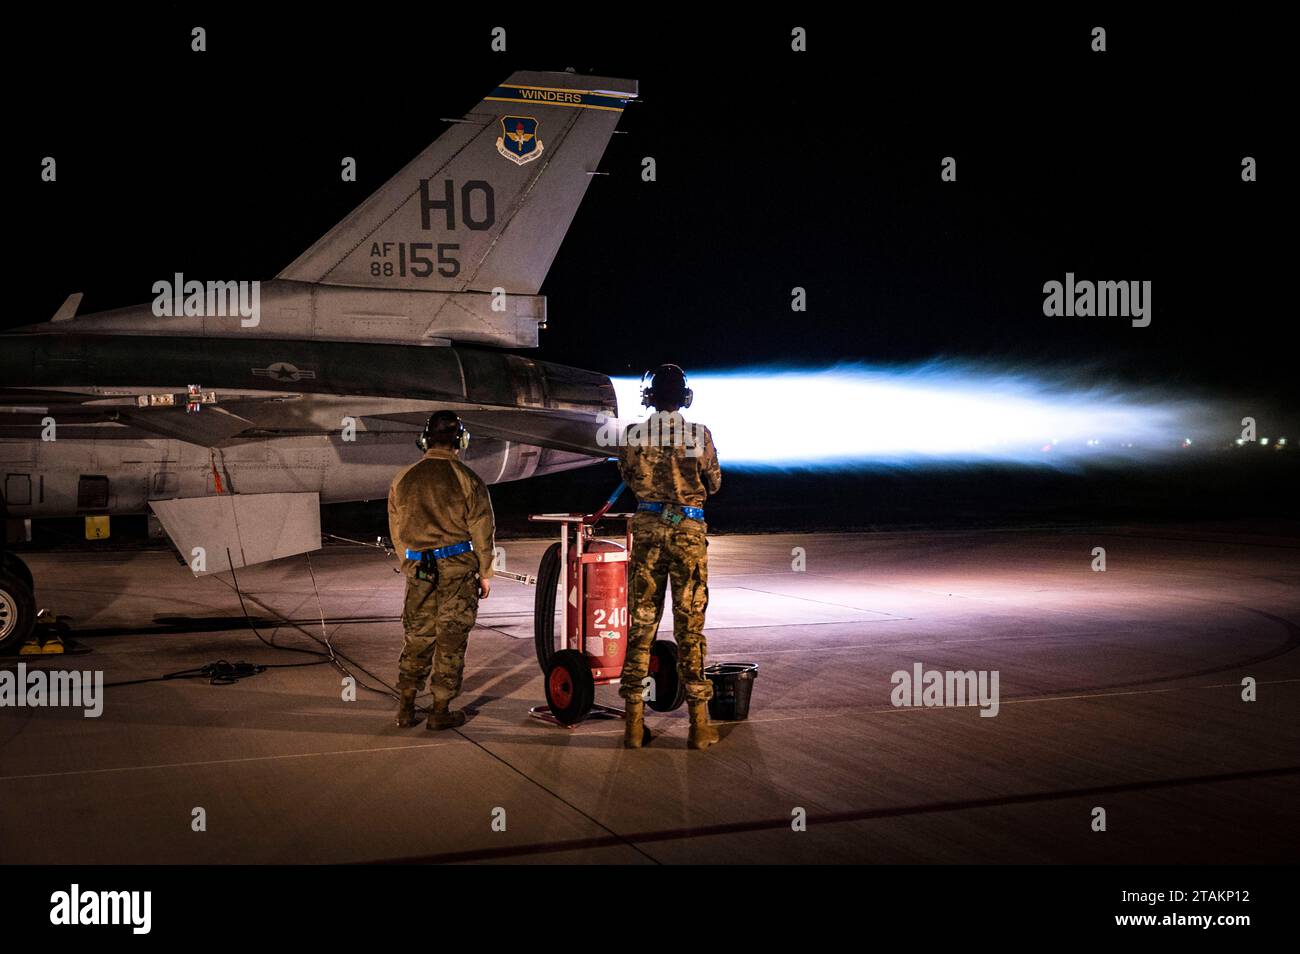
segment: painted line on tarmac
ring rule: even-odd
[[[742,725],[746,722],[756,724],[836,718],[864,714],[881,714],[958,711],[978,707],[974,706],[877,706],[873,707],[840,707],[840,711],[828,714],[820,713],[765,718],[759,717],[733,723],[722,722],[718,725]],[[1240,682],[1209,685],[1186,686],[1150,689],[1113,691],[1052,696],[1042,696],[1019,699],[1004,699],[999,702],[1000,706],[1049,702],[1072,701],[1121,696],[1170,693],[1194,690],[1241,688]],[[1280,685],[1300,683],[1300,678],[1257,681],[1256,685]]]
[[[393,746],[308,753],[294,753],[212,760],[116,767],[21,775],[0,776],[0,782],[37,779],[179,768],[184,767],[199,767],[282,760],[315,758],[433,748],[461,744],[449,740],[444,741]]]
[[[965,800],[936,802],[876,809],[859,810],[810,815],[807,820],[821,824],[849,823],[929,814],[1008,806],[1203,785],[1285,777],[1300,774],[1300,766],[1285,766],[1279,768],[1252,770],[1214,775],[1189,776],[1057,790],[1041,791]],[[570,840],[440,853],[413,857],[386,859],[363,863],[418,864],[470,862],[611,847],[729,835],[790,828],[790,817],[633,833],[621,836],[601,836]]]

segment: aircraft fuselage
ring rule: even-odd
[[[617,413],[612,386],[604,375],[486,349],[315,341],[186,337],[29,334],[3,337],[0,373],[7,389],[23,388],[22,406],[0,423],[0,452],[6,510],[13,517],[146,512],[149,501],[237,493],[315,492],[323,502],[382,499],[395,472],[418,457],[413,438],[425,416],[438,406],[454,407],[466,416],[473,433],[475,409],[498,418],[503,411],[514,412],[527,428],[529,411],[570,411],[587,415]],[[463,458],[486,482],[497,483],[584,466],[599,459],[589,449],[536,446],[485,424]],[[190,384],[215,400],[190,413],[183,405]],[[159,398],[180,402],[171,406],[152,406]]]

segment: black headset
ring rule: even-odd
[[[445,425],[438,429],[439,443],[445,442],[449,437],[453,446],[462,451],[466,449],[470,440],[470,434],[458,416],[449,411],[438,411],[430,415],[417,441],[417,445],[421,451],[428,451],[435,435],[435,419],[440,417],[444,423],[448,417],[454,419],[454,431]]]
[[[687,380],[685,373],[680,367],[674,364],[664,364],[651,371],[646,371],[641,380],[641,400],[642,406],[647,407],[653,406],[658,408],[656,389],[654,383],[658,376],[666,372],[671,376],[673,372],[681,376],[683,392],[682,408],[689,408],[693,400],[693,390],[686,386]]]

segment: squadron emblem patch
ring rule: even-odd
[[[539,121],[533,117],[505,116],[500,119],[503,135],[496,140],[496,148],[500,154],[518,165],[522,165],[536,158],[545,150],[539,135]]]

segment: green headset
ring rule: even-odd
[[[435,412],[427,419],[425,426],[417,441],[417,445],[421,451],[427,451],[434,442],[442,443],[449,441],[457,449],[463,451],[469,446],[470,434],[457,414],[451,411],[444,410]]]
[[[653,406],[658,408],[657,382],[671,387],[678,384],[682,398],[680,408],[690,408],[693,398],[693,391],[688,387],[685,372],[676,364],[664,364],[653,370],[644,373],[641,382],[641,401],[643,406],[648,407]]]

